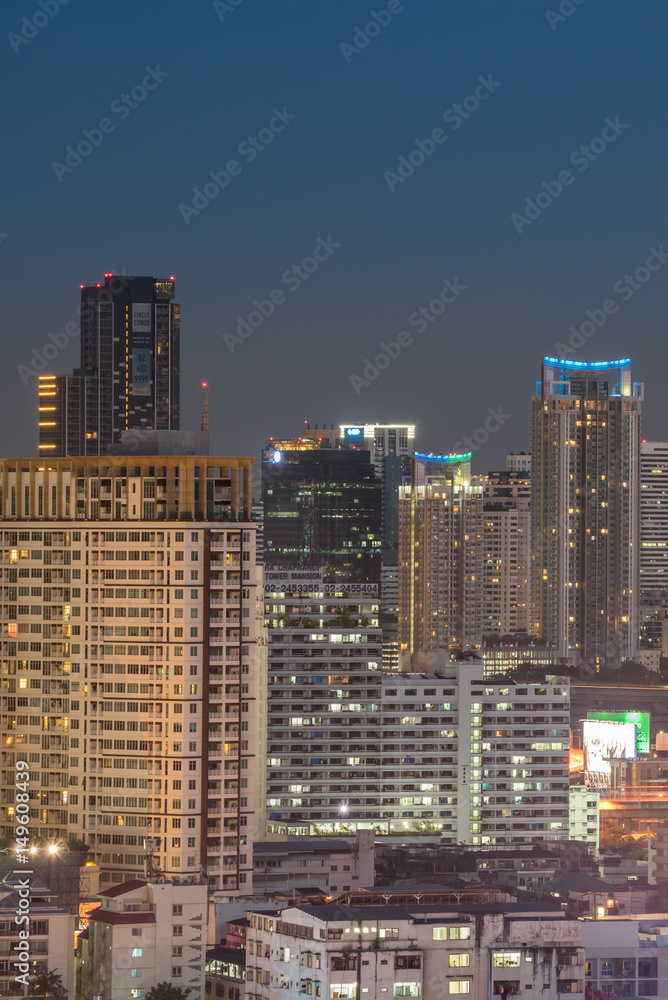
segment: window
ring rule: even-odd
[[[448,990],[449,994],[470,994],[470,980],[450,980],[448,983]]]
[[[143,949],[141,948],[133,948],[131,951],[131,957],[142,957]]]
[[[132,936],[142,936],[142,928],[132,928]]]
[[[434,927],[432,932],[433,940],[466,940],[470,939],[471,931],[470,927]]]
[[[449,958],[449,968],[470,967],[470,957],[469,953],[450,953]]]
[[[493,966],[496,968],[516,968],[520,966],[521,960],[521,952],[495,952],[493,956]]]
[[[132,969],[131,972],[131,977],[136,978],[140,978],[142,974],[142,970],[140,969]]]
[[[330,1000],[345,1000],[345,998],[356,998],[356,983],[351,983],[349,984],[330,984]]]
[[[399,982],[394,984],[394,996],[397,997],[401,996],[418,997],[421,993],[421,988],[420,983],[405,983]]]

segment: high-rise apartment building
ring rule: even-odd
[[[668,442],[642,440],[641,446],[640,493],[640,608],[641,617],[640,643],[643,648],[661,649],[662,625],[668,609]]]
[[[0,529],[2,533],[2,660],[0,718],[2,729],[0,829],[11,834],[14,820],[14,763],[22,757],[30,763],[30,835],[56,840],[74,836],[86,842],[102,868],[101,883],[117,883],[143,874],[147,850],[165,875],[183,877],[209,872],[212,887],[233,893],[251,883],[254,777],[263,764],[263,732],[256,732],[254,653],[256,617],[255,523],[251,518],[252,458],[111,456],[102,458],[0,460]]]
[[[104,285],[81,286],[81,348],[80,367],[71,376],[42,376],[39,381],[39,447],[41,456],[54,457],[107,454],[111,445],[119,443],[122,431],[135,430],[179,430],[180,386],[180,306],[174,302],[174,280],[105,274]]]
[[[640,585],[641,599],[646,592],[668,592],[668,442],[650,441],[641,441],[640,487]]]
[[[268,821],[274,832],[297,834],[340,833],[342,829],[374,829],[378,832],[440,833],[444,844],[507,845],[568,839],[568,814],[569,682],[550,676],[543,682],[523,685],[483,679],[483,665],[446,663],[433,674],[381,674],[375,595],[315,590],[308,594],[269,592],[265,595],[269,642],[268,770],[267,775]]]
[[[485,478],[484,488],[486,529],[485,536],[485,631],[505,633],[529,632],[530,526],[531,481],[530,472],[520,470],[491,472]]]
[[[354,815],[374,815],[378,808],[377,786],[380,751],[382,668],[381,632],[378,623],[378,587],[374,584],[323,583],[304,593],[301,586],[272,590],[266,585],[265,613],[268,629],[267,820],[301,828]],[[352,796],[351,785],[356,787],[358,795]]]
[[[384,470],[384,462],[385,458],[406,457],[411,458],[414,451],[415,425],[405,424],[342,424],[339,429],[339,439],[341,444],[346,447],[355,447],[369,451],[379,476],[382,477]]]
[[[640,536],[640,430],[643,384],[632,381],[630,359],[607,362],[575,362],[546,357],[532,403],[532,483],[531,540],[533,559],[531,586],[531,631],[554,644],[557,655],[588,661],[593,665],[618,665],[624,658],[633,656],[637,647],[638,627]]]
[[[318,447],[317,443],[300,439],[283,441],[270,440],[263,453],[262,470],[262,499],[264,514],[264,551],[266,564],[300,564],[325,568],[327,579],[361,583],[380,583],[382,531],[381,485],[367,451]]]
[[[531,470],[531,455],[523,452],[511,453],[506,456],[506,471],[514,473],[522,473],[526,472],[530,474]]]
[[[482,543],[484,523],[483,487],[471,484],[470,453],[440,456],[416,453],[412,465],[410,481],[399,489],[399,636],[402,664],[416,668],[427,663],[432,652],[458,646],[480,645],[484,621]]]

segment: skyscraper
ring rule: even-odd
[[[428,662],[429,654],[455,646],[466,646],[480,643],[483,629],[483,575],[482,571],[483,487],[471,484],[470,453],[440,456],[417,453],[413,459],[410,482],[399,488],[399,637],[402,662],[415,668]]]
[[[107,454],[111,445],[119,443],[121,432],[134,429],[179,430],[180,382],[180,306],[174,302],[174,279],[156,279],[152,277],[128,277],[105,274],[104,285],[81,286],[81,347],[80,366],[71,376],[46,376],[39,379],[39,454],[50,457]]]
[[[630,359],[607,362],[575,362],[546,357],[532,403],[532,533],[531,632],[554,643],[557,655],[585,659],[593,665],[617,665],[637,649],[640,539],[640,431],[643,385],[632,381]]]
[[[486,607],[497,605],[498,613],[490,616],[486,610],[485,632],[529,632],[530,513],[531,473],[524,468],[508,471],[488,472],[484,488],[486,523],[485,549]],[[499,627],[490,627],[495,619]]]
[[[317,443],[300,439],[284,441],[271,440],[263,452],[262,471],[262,497],[264,513],[264,551],[266,564],[297,564],[325,567],[326,579],[360,583],[380,583],[382,526],[381,485],[367,451],[318,447]]]
[[[640,559],[641,645],[645,648],[661,649],[662,622],[668,607],[668,441],[641,441],[640,543]]]
[[[264,766],[264,731],[256,731],[255,640],[255,524],[251,518],[251,458],[114,456],[102,458],[0,459],[0,527],[2,534],[2,661],[0,723],[2,729],[0,830],[4,836],[14,830],[14,761],[29,762],[31,835],[57,840],[71,836],[84,840],[102,869],[102,884],[113,884],[142,875],[147,842],[162,873],[182,877],[208,871],[212,887],[232,893],[251,883],[255,776]]]

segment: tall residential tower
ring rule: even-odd
[[[30,763],[30,836],[59,840],[73,836],[85,841],[102,869],[103,886],[142,876],[147,852],[164,875],[184,877],[209,872],[211,887],[231,894],[251,884],[255,777],[264,765],[263,726],[256,731],[255,644],[255,525],[251,517],[251,458],[114,455],[106,458],[4,459],[0,461],[1,584],[2,588],[0,710],[3,745],[0,757],[0,834],[13,831],[15,763],[18,758]]]
[[[180,398],[180,306],[174,302],[174,280],[105,274],[104,285],[81,286],[81,344],[80,367],[68,376],[41,376],[39,382],[39,448],[41,456],[56,457],[106,454],[126,430],[178,430]]]
[[[531,541],[532,547],[531,632],[554,643],[557,655],[588,661],[592,666],[619,665],[624,658],[632,657],[637,647],[638,626],[640,532],[640,432],[643,384],[632,381],[630,359],[605,362],[575,362],[546,357],[532,402],[532,466]]]

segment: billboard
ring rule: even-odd
[[[634,723],[637,728],[637,743],[636,748],[638,754],[649,754],[650,750],[650,714],[647,712],[587,712],[587,718],[592,720]]]
[[[151,352],[149,348],[134,348],[132,352],[132,393],[136,395],[150,395],[151,357]]]
[[[611,773],[610,758],[630,759],[636,756],[636,723],[587,719],[583,723],[583,742],[585,769],[591,776],[598,775],[598,784],[605,784]]]
[[[282,590],[291,589],[293,584],[302,585],[307,584],[309,590],[321,590],[323,582],[324,567],[320,566],[311,567],[307,565],[293,564],[277,565],[265,565],[263,574],[265,590]]]
[[[151,303],[140,303],[132,302],[132,333],[151,333],[152,309]]]

